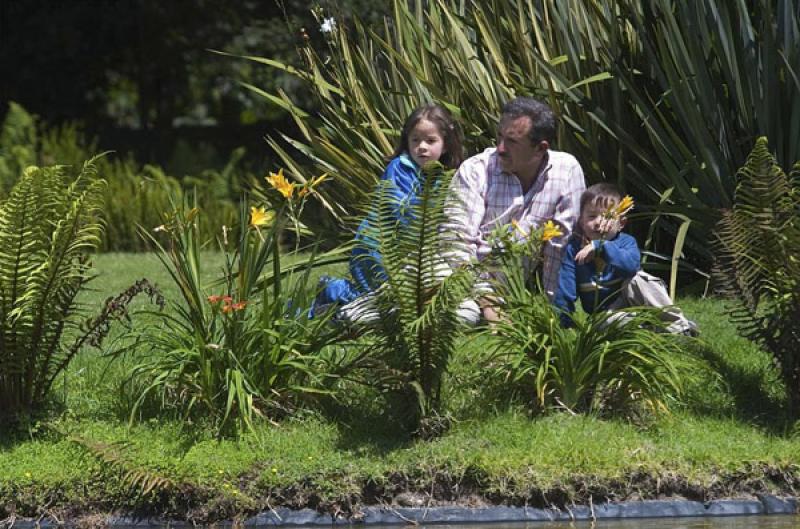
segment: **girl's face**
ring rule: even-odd
[[[425,119],[421,119],[410,131],[408,139],[408,151],[415,163],[421,167],[428,161],[438,161],[441,156],[444,152],[444,140],[439,130],[435,124],[429,120]]]

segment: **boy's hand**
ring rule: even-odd
[[[579,250],[575,257],[575,261],[579,264],[583,264],[594,257],[594,246],[591,240],[580,250]]]
[[[598,232],[604,236],[610,236],[609,239],[613,238],[621,229],[621,224],[619,220],[614,218],[603,218],[600,223],[598,228]]]

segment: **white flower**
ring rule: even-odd
[[[336,29],[336,22],[334,18],[330,17],[324,19],[322,24],[319,29],[324,33],[333,33]]]

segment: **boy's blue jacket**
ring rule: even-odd
[[[581,265],[576,263],[575,256],[584,245],[581,237],[576,235],[571,238],[564,253],[560,270],[558,288],[553,302],[561,312],[561,324],[565,327],[572,326],[571,314],[575,311],[575,300],[579,297],[584,310],[589,313],[608,306],[615,300],[624,281],[633,277],[640,270],[640,252],[635,238],[625,233],[620,233],[613,239],[608,241],[592,240],[595,250],[594,258]],[[595,263],[598,257],[605,265],[602,270],[597,270]]]

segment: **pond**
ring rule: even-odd
[[[516,523],[472,524],[420,525],[418,529],[796,529],[800,528],[800,515],[773,515],[769,516],[698,517],[692,518],[661,518],[618,520],[603,520],[593,523],[588,521],[574,522],[538,522]],[[374,529],[392,527],[391,526],[364,526],[363,529]]]

